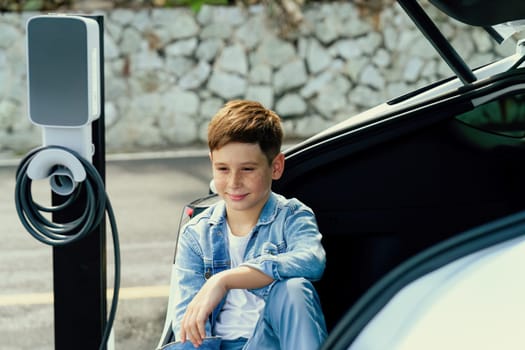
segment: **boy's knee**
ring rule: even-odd
[[[292,300],[297,300],[314,297],[315,293],[314,287],[310,281],[304,278],[291,278],[282,280],[275,283],[271,290],[269,300],[285,300],[289,298]]]
[[[319,334],[326,334],[326,328],[322,311],[318,296],[313,285],[309,280],[302,278],[292,278],[276,282],[273,287],[267,300],[265,311],[265,317],[271,325],[277,329],[283,329],[284,325],[290,324],[295,325],[300,324],[307,327],[314,325],[316,330],[319,330]]]

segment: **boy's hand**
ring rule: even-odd
[[[189,304],[182,320],[180,337],[182,342],[189,340],[195,347],[199,347],[206,335],[205,330],[205,325],[209,316],[225,295],[227,291],[226,285],[221,281],[220,274],[217,274],[208,279],[201,289]]]
[[[206,322],[209,316],[230,289],[254,289],[263,287],[271,283],[273,279],[262,272],[245,266],[240,266],[235,268],[223,271],[216,274],[209,278],[200,290],[189,304],[183,317],[181,324],[181,330],[180,337],[182,342],[189,340],[195,347],[199,347],[206,335],[205,330]]]

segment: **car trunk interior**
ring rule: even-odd
[[[274,183],[274,190],[288,197],[296,197],[312,208],[316,214],[327,255],[327,267],[323,279],[316,284],[330,330],[351,305],[378,279],[405,259],[436,243],[470,228],[525,208],[525,148],[521,139],[505,137],[482,131],[457,120],[453,106],[448,105],[435,109],[416,112],[392,122],[386,127],[370,127],[358,135],[349,134],[327,140],[304,150],[287,155],[285,172],[281,180]],[[434,113],[436,118],[428,118]]]

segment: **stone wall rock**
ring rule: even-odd
[[[396,3],[386,7],[380,15],[366,18],[352,2],[342,3],[311,3],[304,10],[304,20],[296,32],[280,37],[276,25],[260,5],[247,8],[205,6],[196,14],[185,8],[165,9],[121,9],[92,12],[105,16],[105,95],[106,147],[109,152],[128,152],[205,145],[207,123],[218,108],[229,99],[244,98],[258,100],[282,116],[287,140],[303,139],[359,112],[418,87],[451,75],[450,70]],[[27,116],[25,49],[25,22],[39,13],[2,13],[0,20],[0,154],[21,155],[40,143],[40,130],[29,122]],[[498,48],[481,29],[467,27],[448,19],[436,10],[426,5],[430,14],[467,63],[475,66],[487,63],[513,52],[515,43],[509,42]]]

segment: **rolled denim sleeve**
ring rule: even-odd
[[[259,253],[255,257],[244,262],[242,265],[257,269],[271,277],[275,280],[279,280],[296,277],[303,277],[313,281],[321,279],[326,263],[326,254],[321,242],[322,235],[319,231],[313,212],[308,207],[302,207],[287,214],[284,219],[278,218],[271,226],[270,230],[281,230],[282,234],[270,233],[270,236],[282,237],[282,242],[280,239],[266,242],[262,244],[262,248]],[[270,286],[252,291],[256,294],[263,297],[269,292]]]
[[[205,282],[205,279],[202,272],[204,269],[203,264],[202,251],[198,243],[187,229],[182,231],[178,244],[175,260],[174,295],[174,313],[172,325],[173,330],[176,340],[180,339],[181,322],[188,305],[201,288]],[[211,326],[209,320],[206,325],[206,333],[211,335]]]

